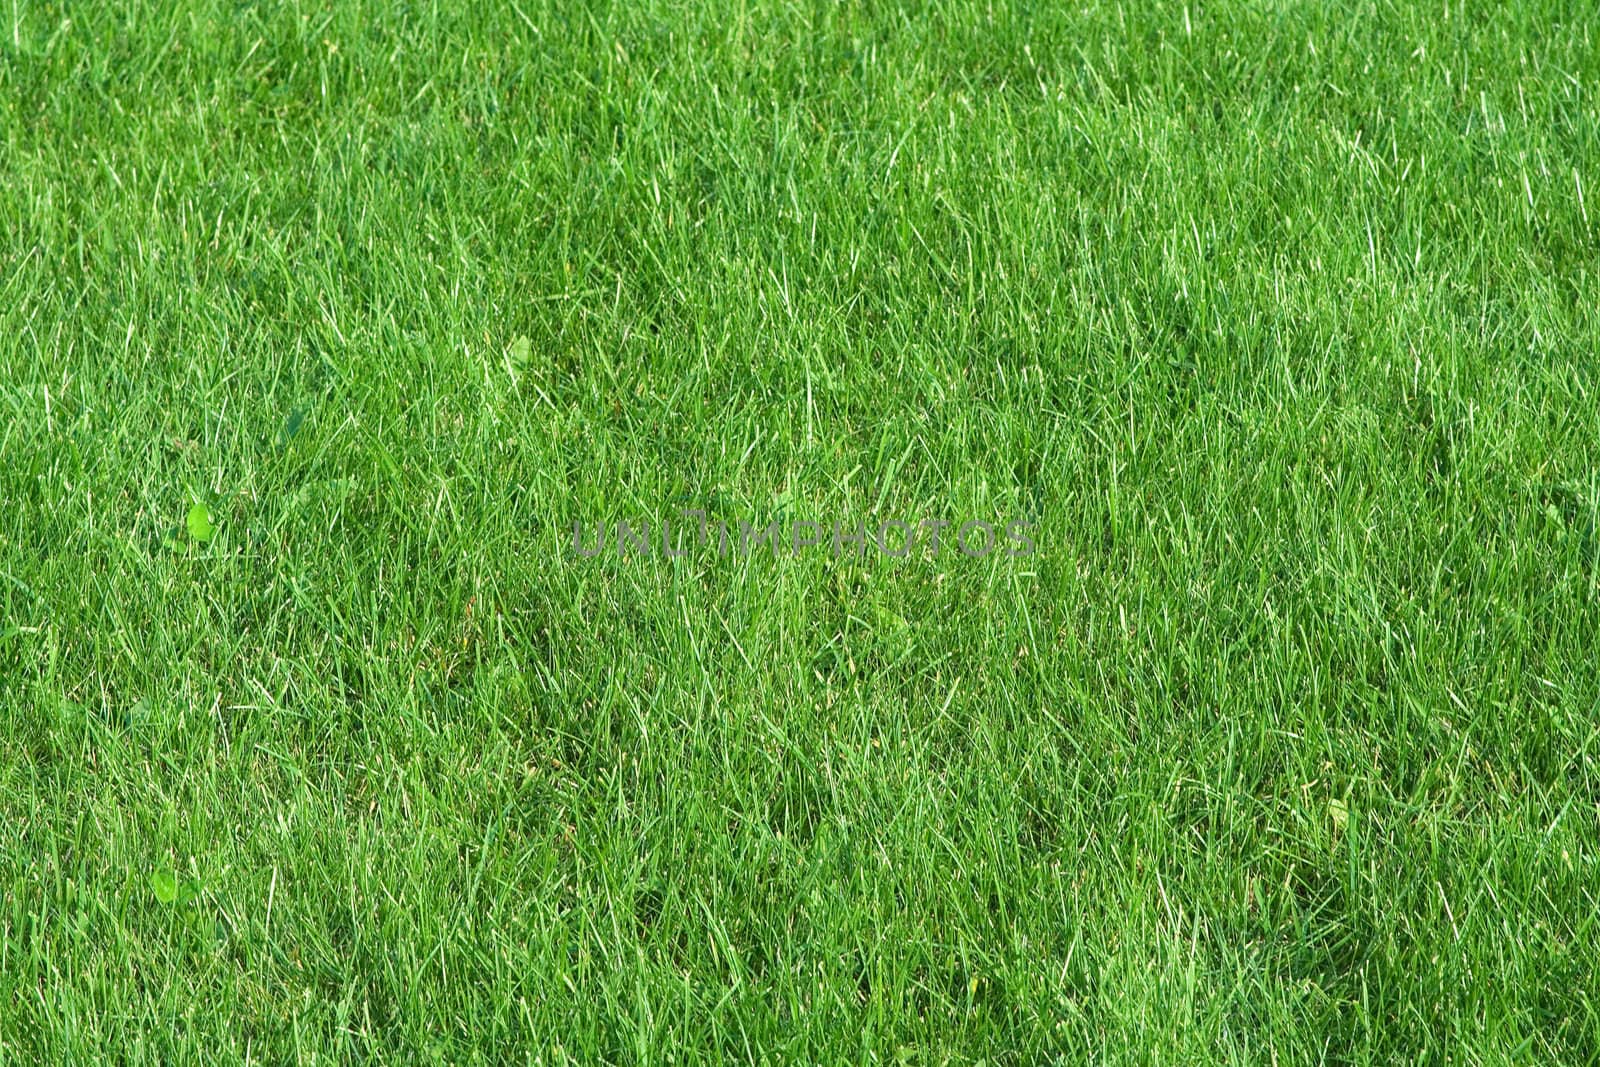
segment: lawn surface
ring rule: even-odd
[[[3,1062],[619,1062],[1596,1063],[1600,1040],[1600,24],[1591,0],[1111,3],[616,2],[22,3],[0,12],[0,1052]],[[1036,554],[756,552],[580,556],[571,526],[654,525],[687,507],[727,523],[1035,520]]]

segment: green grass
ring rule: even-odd
[[[1131,3],[587,2],[19,3],[0,13],[0,1052],[3,1062],[618,1062],[1597,1063],[1600,1057],[1600,23],[1589,0]],[[570,524],[669,519],[685,506],[728,520],[1037,517],[1037,557],[579,559]]]

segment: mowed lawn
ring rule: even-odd
[[[1600,21],[1590,0],[1109,3],[812,0],[20,2],[0,15],[0,1062],[1595,1064],[1600,1051]],[[572,536],[680,520],[687,508],[728,526],[950,521],[940,553],[792,551],[578,554]],[[1032,522],[1037,553],[964,556],[947,539],[965,521]]]

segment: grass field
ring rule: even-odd
[[[0,20],[0,1062],[86,1062],[1595,1064],[1600,1058],[1600,21],[1590,0],[1114,3],[517,0],[505,4],[11,1]],[[687,508],[726,524],[1034,521],[1034,554],[772,552],[575,553],[572,531],[677,521]]]

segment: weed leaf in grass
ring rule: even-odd
[[[1331,799],[1328,804],[1329,815],[1335,832],[1341,832],[1346,828],[1349,818],[1349,813],[1347,805],[1339,799]]]
[[[169,869],[161,869],[153,872],[150,876],[150,886],[158,901],[169,906],[177,902],[179,894],[179,888],[176,873]]]
[[[518,383],[521,376],[528,372],[532,359],[532,345],[528,337],[519,334],[510,344],[505,353],[505,367],[514,385]]]
[[[150,886],[157,900],[164,905],[186,907],[200,895],[201,886],[193,880],[183,881],[172,868],[163,868],[152,872],[150,876]]]
[[[283,450],[299,433],[304,423],[308,409],[304,406],[299,406],[292,410],[278,433],[276,444],[279,451]]]
[[[207,506],[202,501],[195,501],[188,512],[186,522],[188,532],[191,538],[200,543],[208,543],[214,535],[215,529],[211,515]]]

